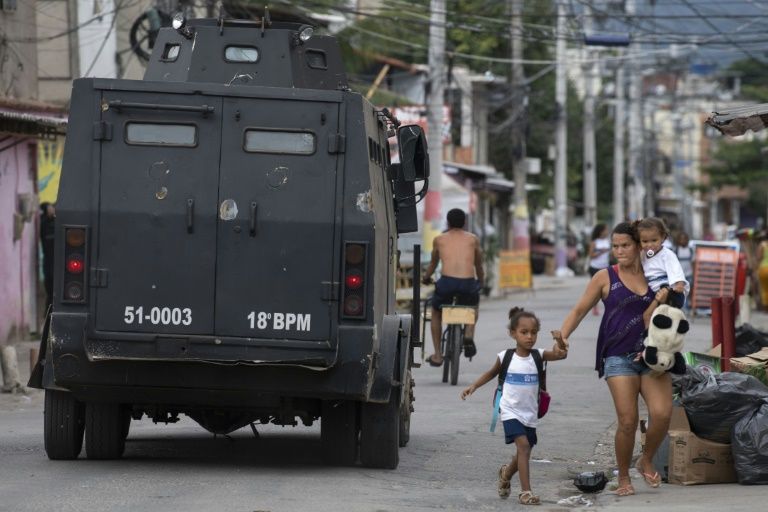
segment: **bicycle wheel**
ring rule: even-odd
[[[452,352],[451,348],[450,327],[445,329],[441,338],[441,350],[443,357],[443,371],[442,382],[446,383],[448,380],[451,361],[450,356]]]
[[[461,325],[450,325],[451,333],[449,337],[451,340],[451,350],[450,354],[451,364],[451,376],[450,381],[451,385],[457,385],[459,370],[463,340],[463,335]]]

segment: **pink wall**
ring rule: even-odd
[[[24,224],[21,238],[14,242],[14,213],[18,211],[19,195],[26,194],[36,201],[35,139],[11,137],[5,138],[0,134],[0,166],[0,345],[8,343],[11,334],[15,331],[22,335],[29,331],[37,332],[36,296],[38,283],[37,260],[38,247],[37,240],[38,209],[33,202],[31,208],[32,215]]]

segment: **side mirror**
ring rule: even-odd
[[[405,182],[423,181],[429,177],[429,159],[426,139],[423,131],[419,125],[406,125],[398,128],[397,133],[397,137],[401,164],[400,175]]]

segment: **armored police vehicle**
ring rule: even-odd
[[[411,371],[418,334],[411,315],[397,314],[394,299],[398,233],[416,230],[415,203],[426,191],[428,163],[424,133],[416,126],[402,126],[387,110],[380,111],[348,87],[337,43],[333,37],[312,36],[312,27],[299,24],[210,19],[188,21],[176,17],[173,27],[160,30],[143,81],[90,78],[75,79],[57,209],[55,297],[42,340],[41,357],[29,384],[45,389],[44,440],[49,459],[77,459],[83,443],[89,459],[120,458],[132,418],[174,423],[184,413],[211,432],[224,434],[255,423],[289,425],[321,423],[322,454],[327,462],[393,468],[398,465],[398,447],[407,443],[413,401]],[[390,163],[388,137],[397,134],[400,164]]]

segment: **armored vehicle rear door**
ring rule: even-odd
[[[221,98],[198,95],[180,95],[119,91],[104,91],[102,103],[102,131],[111,134],[102,142],[98,234],[97,273],[101,273],[101,287],[96,288],[96,327],[100,330],[191,334],[212,334],[213,326],[217,195],[220,151]]]
[[[338,148],[334,146],[338,129],[339,103],[283,99],[225,98],[219,192],[219,222],[216,297],[216,334],[271,339],[326,340],[330,335],[332,309],[329,300],[335,300],[330,286],[339,252],[339,230],[335,228]]]

